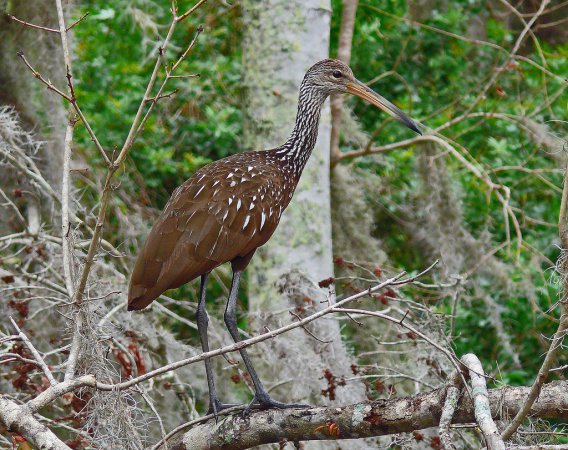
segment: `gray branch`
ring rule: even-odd
[[[497,427],[492,418],[492,412],[486,385],[485,374],[479,360],[474,354],[470,353],[465,355],[461,358],[462,362],[468,367],[471,381],[472,391],[475,406],[474,411],[476,420],[484,436],[488,450],[505,450],[505,445]]]
[[[245,417],[239,414],[222,418],[216,425],[213,419],[171,439],[168,443],[169,448],[180,450],[196,450],[218,448],[243,449],[269,443],[322,440],[353,439],[380,436],[434,427],[439,424],[446,394],[446,388],[441,388],[411,397],[360,403],[343,407],[322,407],[303,409],[256,411]],[[547,384],[543,388],[540,396],[531,409],[531,416],[541,418],[568,419],[568,398],[565,394],[568,389],[568,381],[559,381]],[[496,420],[503,420],[516,414],[528,394],[530,387],[507,387],[488,391],[492,417]],[[475,422],[474,408],[468,396],[464,396],[460,401],[453,416],[452,423],[468,423]]]
[[[5,396],[0,395],[0,424],[5,425],[8,431],[17,433],[24,437],[36,448],[44,450],[70,450],[70,448],[66,445],[46,426],[38,421],[33,415],[30,409],[26,406],[19,405]]]

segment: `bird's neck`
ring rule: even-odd
[[[327,97],[318,90],[310,88],[303,84],[300,89],[299,100],[297,114],[294,128],[285,144],[278,149],[277,155],[299,175],[300,175],[307,162],[316,143],[321,109]]]

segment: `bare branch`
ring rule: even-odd
[[[62,30],[47,27],[39,26],[19,19],[12,15],[8,15],[9,18],[25,26],[45,31],[59,34]],[[64,30],[67,32],[73,28],[85,19],[89,15],[88,11],[71,25]]]
[[[471,38],[457,34],[410,19],[406,17],[398,16],[376,7],[368,4],[364,4],[365,7],[385,15],[420,27],[449,37],[470,43],[474,45],[490,47],[506,54],[511,58],[526,62],[544,73],[562,83],[567,83],[568,81],[566,78],[556,74],[532,60],[522,55],[515,55],[516,51],[511,53],[505,48],[495,43]],[[542,13],[537,12],[540,16]],[[529,27],[533,27],[531,23]]]
[[[61,233],[62,245],[63,268],[65,284],[69,299],[73,299],[74,289],[74,282],[72,262],[73,256],[72,251],[73,245],[70,234],[71,231],[69,217],[70,187],[70,175],[71,147],[73,136],[74,123],[70,117],[65,134],[64,144],[63,167],[61,190],[61,225],[62,229]],[[70,110],[70,116],[73,115]]]
[[[8,15],[8,17],[12,20],[17,22],[25,26],[49,32],[55,33],[59,33],[59,30],[47,27],[45,27],[37,25],[21,20],[12,15]]]
[[[169,73],[173,73],[181,63],[188,55],[195,45],[199,36],[203,31],[204,29],[202,25],[198,25],[197,31],[194,37],[187,48],[174,64],[169,71],[168,77],[172,77],[169,74]]]
[[[60,90],[53,85],[50,81],[45,79],[40,73],[35,70],[27,60],[23,52],[19,51],[17,54],[32,73],[34,77],[41,81],[49,90],[55,92],[66,100],[70,102],[73,100]]]
[[[73,28],[85,19],[89,14],[89,12],[86,13],[74,22],[69,26],[66,29],[67,32]]]
[[[68,378],[63,382],[49,388],[43,392],[35,399],[30,402],[30,407],[34,410],[41,408],[66,393],[81,387],[92,387],[104,391],[117,391],[127,389],[152,378],[188,365],[216,356],[237,351],[263,341],[267,340],[296,328],[302,327],[311,322],[325,315],[335,312],[351,312],[351,310],[344,310],[341,306],[349,302],[362,298],[388,286],[410,283],[431,269],[434,265],[417,275],[401,280],[404,272],[364,291],[345,298],[332,305],[305,318],[282,327],[230,345],[166,365],[126,381],[114,384],[96,382],[95,378],[90,374],[77,379]],[[384,316],[384,318],[395,321],[400,324],[400,320]],[[410,325],[405,323],[402,325],[409,329],[414,330]],[[439,347],[445,353],[447,351]],[[416,333],[422,335],[418,330]],[[359,310],[352,310],[359,313]]]
[[[86,375],[79,378],[58,383],[42,392],[35,398],[28,402],[27,406],[31,412],[36,412],[61,396],[82,387],[94,387],[96,384],[96,378],[92,375]]]
[[[170,75],[169,78],[172,79],[183,79],[200,77],[200,74],[187,74],[185,75]]]
[[[156,103],[160,100],[165,98],[169,98],[174,96],[179,90],[177,89],[175,89],[169,93],[165,94],[162,94],[155,97],[153,97],[146,99],[146,103],[152,102]]]
[[[485,438],[488,450],[505,450],[505,445],[493,420],[491,408],[483,370],[482,366],[479,360],[475,355],[470,353],[463,356],[461,360],[468,368],[471,382],[474,400],[474,412],[476,420]]]
[[[186,12],[180,16],[175,18],[176,23],[177,22],[180,22],[184,20],[202,5],[208,0],[201,0]]]
[[[162,443],[164,447],[164,450],[168,450],[168,446],[166,434],[164,426],[163,421],[159,413],[155,407],[150,397],[140,388],[140,393],[143,398],[146,402],[156,417],[158,421],[160,427],[160,431],[162,436]]]
[[[404,321],[406,316],[401,319],[396,318],[380,312],[366,310],[335,307],[333,312],[349,313],[354,314],[358,314],[362,316],[371,316],[378,317],[399,325],[414,333],[425,341],[444,354],[456,369],[459,373],[460,369],[460,363],[455,356],[455,355],[431,339],[415,327]]]
[[[115,160],[109,164],[109,168],[101,195],[96,225],[89,246],[84,266],[79,278],[78,285],[74,297],[74,303],[79,306],[82,302],[85,290],[94,259],[102,234],[111,187],[111,181],[115,173],[125,160],[156,101],[151,102],[148,112],[143,116],[145,106],[155,85],[159,69],[177,24],[203,4],[207,0],[202,0],[181,17],[174,17],[170,26],[163,44],[159,49],[159,54],[145,92],[133,121],[129,132],[120,152]],[[78,355],[80,344],[80,334],[75,331],[66,372],[66,380],[72,379],[78,359]],[[79,315],[75,324],[76,330],[81,328],[82,322]],[[165,81],[154,98],[158,100],[165,85]],[[77,113],[81,116],[80,110],[77,108]],[[172,7],[174,14],[176,10]]]
[[[562,279],[562,298],[560,302],[561,314],[558,327],[552,339],[544,360],[540,368],[528,395],[518,413],[503,432],[502,435],[505,440],[509,439],[517,429],[529,413],[531,406],[536,400],[540,394],[542,387],[547,378],[549,373],[553,367],[558,351],[562,347],[562,343],[568,331],[568,279],[566,275],[568,274],[568,259],[561,253],[558,264]],[[563,188],[559,217],[559,234],[563,252],[568,251],[568,161],[565,168]]]
[[[1,204],[0,205],[1,206],[10,206],[10,207],[14,212],[16,216],[25,229],[27,229],[28,225],[25,219],[22,215],[18,208],[14,203],[8,196],[4,191],[3,189],[0,189],[0,195],[5,201],[5,203]]]
[[[307,327],[303,326],[301,328],[310,336],[314,339],[321,343],[328,344],[332,342],[334,341],[332,340],[324,340],[319,338],[310,331]],[[300,316],[292,311],[289,311],[290,315],[291,315],[298,320],[302,320]]]
[[[553,445],[553,444],[549,445],[543,444],[537,444],[539,445],[523,446],[519,446],[511,447],[511,450],[565,450],[566,448],[566,444]]]
[[[92,140],[108,165],[110,162],[105,152],[81,110],[74,96],[70,96],[64,93],[53,85],[50,81],[45,79],[40,73],[35,70],[27,60],[23,52],[19,51],[17,54],[32,73],[35,78],[39,79],[42,83],[46,85],[48,89],[56,93],[72,104],[85,126]]]
[[[147,102],[151,102],[150,106],[141,120],[137,128],[134,137],[134,141],[140,135],[147,120],[152,112],[155,105],[160,98],[167,97],[177,92],[177,88],[173,93],[165,95],[162,94],[173,73],[187,56],[192,48],[193,48],[199,36],[203,31],[203,27],[199,24],[195,35],[188,47],[169,70],[166,66],[166,78],[162,83],[155,97],[146,100]]]
[[[117,384],[99,383],[95,384],[98,390],[120,390],[125,389],[162,374],[216,356],[237,351],[287,332],[293,329],[301,327],[325,315],[335,312],[343,312],[342,305],[367,296],[379,290],[392,285],[399,284],[404,280],[399,280],[404,274],[404,272],[400,274],[364,291],[345,298],[326,308],[320,310],[301,320],[287,325],[227,346],[169,364],[132,379]],[[410,277],[405,281],[409,282],[415,279],[415,277]],[[354,310],[356,313],[360,310]]]

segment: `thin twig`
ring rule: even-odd
[[[200,77],[200,74],[187,74],[185,75],[170,75],[169,78],[172,79],[183,79]]]
[[[4,191],[4,190],[0,188],[0,196],[3,197],[6,203],[5,203],[0,206],[10,206],[13,210],[16,215],[16,216],[25,229],[27,230],[28,226],[28,225],[25,219],[21,213],[18,208],[14,203],[8,196]]]
[[[17,22],[25,26],[49,32],[55,33],[59,33],[59,30],[47,27],[36,25],[20,19],[12,15],[8,15],[8,17],[12,20]]]
[[[89,12],[86,13],[74,22],[69,26],[66,29],[67,32],[73,28],[85,19],[89,14]]]
[[[32,73],[35,78],[36,78],[46,85],[48,89],[56,93],[72,104],[81,120],[84,124],[90,136],[92,141],[96,146],[108,166],[110,161],[99,141],[79,106],[75,97],[72,97],[64,93],[53,85],[50,81],[45,79],[39,72],[35,70],[27,60],[23,52],[20,50],[17,54]]]
[[[184,20],[190,15],[207,1],[208,0],[201,0],[196,4],[189,10],[180,16],[175,18],[175,21],[178,23]]]
[[[18,333],[18,335],[22,340],[28,348],[46,376],[49,382],[52,387],[58,384],[54,377],[49,368],[39,353],[35,348],[27,336],[19,327],[12,317],[10,317],[10,321]]]
[[[41,81],[49,90],[55,92],[66,100],[70,102],[73,100],[70,97],[54,86],[50,81],[45,79],[39,72],[35,70],[27,60],[23,52],[19,51],[17,54],[32,73],[34,77]]]
[[[169,98],[175,95],[179,90],[180,89],[175,89],[169,93],[165,94],[161,94],[155,97],[152,97],[145,100],[146,103],[153,102],[155,103],[162,99],[167,98]]]
[[[425,341],[429,343],[444,354],[456,369],[458,372],[461,369],[459,360],[457,359],[455,355],[431,339],[419,330],[411,325],[396,318],[380,312],[350,308],[346,308],[334,307],[333,312],[357,314],[364,316],[372,316],[381,318],[397,324],[405,328],[414,333]]]
[[[532,60],[524,56],[515,54],[516,52],[511,53],[505,48],[495,43],[471,38],[457,34],[438,28],[404,17],[393,14],[369,4],[362,4],[361,6],[371,9],[382,14],[420,27],[449,37],[476,45],[489,47],[500,51],[507,54],[509,57],[523,61],[531,65],[551,77],[563,83],[567,82],[566,78],[554,73]]]
[[[307,327],[303,326],[301,328],[310,336],[314,339],[321,343],[328,344],[333,342],[333,340],[324,340],[319,338],[312,333]],[[291,311],[289,311],[290,315],[291,315],[299,321],[301,321],[302,320],[300,316]]]
[[[164,450],[168,450],[167,437],[162,418],[157,410],[154,405],[151,399],[141,387],[139,391],[141,395],[148,405],[156,417],[158,421],[162,438],[162,443]]]

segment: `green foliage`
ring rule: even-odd
[[[517,287],[499,287],[495,281],[474,276],[474,280],[503,308],[500,317],[521,360],[522,369],[512,369],[510,356],[503,353],[500,341],[488,317],[487,306],[468,288],[468,301],[463,301],[457,312],[456,328],[461,336],[454,342],[457,355],[472,351],[484,359],[484,367],[496,370],[495,361],[500,360],[503,380],[515,384],[530,383],[542,361],[539,357],[549,345],[540,335],[550,336],[557,325],[541,312],[549,310],[558,297],[557,286],[545,273],[550,266],[539,255],[552,261],[557,258],[557,229],[545,223],[557,223],[560,195],[552,186],[561,186],[562,174],[556,170],[558,163],[513,120],[478,117],[461,121],[440,132],[469,150],[468,158],[489,172],[493,182],[511,188],[510,203],[519,217],[524,243],[517,258],[515,230],[505,219],[502,207],[488,187],[459,161],[450,156],[445,159],[464,214],[463,223],[475,237],[489,231],[493,247],[506,241],[508,233],[512,234],[510,245],[496,254]],[[359,79],[367,81],[389,71],[397,75],[382,77],[371,86],[433,130],[466,112],[495,68],[504,62],[507,54],[499,49],[478,45],[403,20],[412,18],[406,1],[392,0],[386,2],[371,1],[360,4],[356,19],[351,65]],[[378,158],[359,159],[354,163],[361,169],[380,176],[385,189],[377,215],[377,236],[383,240],[391,262],[407,269],[425,267],[429,262],[416,247],[416,241],[394,218],[419,205],[420,185],[417,181],[416,163],[418,147],[390,152]],[[473,111],[496,112],[521,116],[536,109],[540,111],[531,118],[540,123],[565,118],[566,101],[555,101],[546,109],[546,98],[561,87],[559,82],[545,76],[534,66],[521,62],[510,65]],[[481,0],[453,1],[450,9],[438,4],[421,24],[461,36],[468,36],[477,16],[482,14],[484,39],[509,50],[519,35],[489,14]],[[567,43],[555,47],[541,42],[548,69],[558,74],[568,73]],[[358,100],[351,100],[355,114],[369,133],[383,125],[385,117]],[[376,137],[374,147],[412,137],[412,133],[392,121]],[[332,22],[332,54],[336,53],[339,19]],[[542,65],[538,53],[529,45],[522,53]],[[451,313],[450,304],[441,302],[439,311]],[[334,11],[340,11],[341,0],[333,0]],[[537,176],[526,171],[533,169],[543,171]],[[378,203],[374,194],[371,203]]]
[[[163,205],[170,192],[204,164],[239,150],[239,137],[241,133],[240,88],[240,63],[238,41],[240,26],[238,8],[229,8],[215,4],[204,7],[177,28],[167,60],[171,61],[180,56],[194,36],[198,25],[203,23],[205,30],[187,59],[179,68],[177,74],[200,74],[199,78],[178,79],[172,81],[167,92],[178,88],[177,96],[160,100],[130,156],[132,160],[127,166],[128,170],[134,165],[145,185],[127,182],[130,191],[138,192],[145,186],[154,196],[158,206]],[[77,94],[82,104],[88,106],[90,120],[95,129],[104,130],[101,140],[106,149],[119,148],[125,139],[154,65],[160,43],[164,37],[171,20],[170,0],[120,0],[111,4],[98,0],[83,1],[77,14],[89,12],[88,19],[77,28]],[[93,154],[90,141],[85,130],[79,129],[78,141],[89,156]],[[186,11],[194,2],[178,1],[179,11]],[[165,77],[162,69],[159,78]]]

